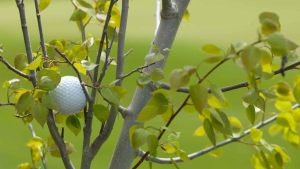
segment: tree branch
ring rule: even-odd
[[[130,54],[133,50],[132,47],[125,55],[124,53],[124,57],[125,57]]]
[[[44,36],[42,26],[40,13],[39,8],[38,2],[37,0],[33,0],[35,1],[35,5],[37,18],[39,30],[40,36],[40,43],[44,57],[49,57],[47,56],[47,52],[46,50]]]
[[[148,65],[136,68],[136,69],[127,74],[122,76],[121,79],[123,79],[127,77],[136,72],[140,72],[140,69],[143,69],[155,64],[157,62],[153,62],[155,63],[152,63]]]
[[[219,143],[217,143],[216,147],[212,146],[196,152],[188,155],[189,159],[192,160],[205,154],[210,153],[208,152],[215,150],[213,149],[219,148],[228,144],[235,142],[244,137],[250,134],[250,129],[249,129],[245,131],[244,134],[236,138],[231,138]],[[276,120],[278,116],[279,115],[276,115],[266,120],[261,122],[257,125],[252,128],[254,128],[258,129]],[[150,157],[151,161],[156,163],[163,164],[172,164],[171,160],[168,158],[158,158]],[[141,157],[145,155],[145,153],[143,150],[139,149],[138,150],[137,154]],[[182,162],[184,161],[179,158],[181,157],[177,157],[172,159],[176,162]],[[296,104],[292,107],[294,109],[298,107],[300,105]],[[149,156],[147,156],[146,158],[147,162],[149,160]]]
[[[225,92],[240,88],[245,87],[247,87],[249,85],[247,81],[233,85],[221,88],[222,92]],[[296,62],[290,65],[283,68],[282,70],[276,70],[275,72],[274,70],[274,75],[280,74],[279,73],[283,70],[284,71],[292,70],[296,68],[296,67],[300,65],[300,61]],[[160,82],[161,88],[166,90],[170,90],[170,85],[166,83],[162,82]],[[177,90],[177,92],[189,93],[189,88],[187,87],[182,87]],[[256,80],[261,79],[260,77],[257,77]],[[212,90],[208,89],[208,92],[211,93],[211,91]]]
[[[80,84],[83,90],[87,100],[88,101],[90,102],[92,99],[91,99],[87,90],[85,87],[85,83],[83,82],[79,71],[78,70],[70,61],[65,55],[66,54],[61,53],[55,46],[55,50],[59,53],[60,56],[64,58],[69,65],[73,68],[77,75],[80,82]]]
[[[8,105],[15,106],[15,103],[0,103],[0,106],[7,106]]]
[[[43,153],[40,147],[38,147],[42,161],[44,168],[47,169],[48,168],[46,164],[45,157],[44,159]],[[31,131],[33,137],[37,137],[36,136],[35,132],[31,123],[29,123],[29,127]]]
[[[30,76],[18,70],[13,67],[0,55],[0,61],[5,64],[8,68],[9,69],[16,73],[17,74],[29,80],[30,80]]]

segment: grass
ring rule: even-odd
[[[189,21],[183,21],[172,48],[165,70],[166,78],[174,68],[181,68],[186,65],[196,66],[204,58],[209,56],[200,51],[202,45],[212,43],[226,50],[230,43],[241,41],[250,43],[256,40],[256,31],[259,26],[258,15],[264,11],[272,11],[279,14],[282,25],[282,31],[284,35],[299,44],[300,40],[299,30],[300,26],[300,12],[297,7],[300,3],[296,0],[282,1],[266,0],[262,2],[258,0],[243,2],[235,0],[226,0],[222,1],[191,1],[189,9],[191,16]],[[154,0],[130,1],[130,8],[125,50],[135,49],[126,59],[124,74],[144,64],[143,58],[147,54],[154,35],[154,14],[155,4]],[[21,163],[31,162],[29,149],[25,144],[31,137],[30,129],[20,120],[14,117],[15,112],[13,107],[0,107],[1,119],[0,128],[0,168],[14,168]],[[76,41],[80,40],[81,36],[74,22],[68,22],[73,10],[69,0],[53,1],[49,8],[42,12],[42,18],[46,42],[56,38],[64,38]],[[18,11],[14,1],[2,0],[0,8],[0,43],[5,43],[3,57],[13,65],[14,55],[25,52]],[[202,167],[208,169],[222,168],[239,169],[251,169],[250,157],[257,152],[250,147],[239,143],[234,143],[224,147],[222,156],[217,159],[207,154],[188,163],[179,163],[180,168],[197,168]],[[209,142],[207,138],[192,136],[195,129],[202,125],[197,114],[188,114],[182,111],[170,127],[175,131],[181,131],[180,148],[190,154],[204,148]],[[246,80],[246,72],[234,65],[232,61],[228,61],[209,76],[208,80],[220,87],[235,84]],[[111,136],[101,149],[92,164],[92,168],[107,168],[124,120],[119,116]],[[243,88],[224,94],[231,104],[231,109],[224,110],[229,117],[234,116],[240,119],[246,130],[250,126],[245,114],[245,109],[242,105],[241,98],[247,89]],[[287,149],[292,159],[292,163],[286,164],[286,168],[293,169],[299,168],[300,161],[296,160],[300,155],[299,150],[292,147],[280,136],[271,137],[267,132],[268,126],[263,129],[264,133],[263,137],[270,143],[279,144]],[[30,35],[33,51],[36,51],[39,45],[39,37],[33,2],[26,1],[26,10]],[[70,156],[76,169],[80,167],[82,143],[82,132],[76,137],[66,128],[65,139],[73,143],[78,152]],[[135,81],[139,74],[134,74],[124,80],[124,87],[128,90],[128,94],[122,103],[125,107],[129,105],[136,87]],[[259,88],[267,89],[280,80],[284,80],[292,85],[293,78],[298,72],[294,70],[286,73],[285,79],[279,76],[274,80],[267,81],[260,84]],[[9,79],[17,77],[4,66],[0,64],[0,84]],[[64,168],[61,159],[55,158],[47,154],[47,163],[50,168]],[[49,134],[46,126],[43,130],[38,123],[33,122],[36,134],[45,140]],[[99,39],[102,28],[95,24],[90,24],[86,31]],[[103,84],[107,84],[114,80],[115,74],[114,66],[110,66]],[[94,119],[92,136],[94,139],[100,129],[100,122]],[[145,125],[162,126],[163,122],[159,116]],[[75,74],[70,67],[61,67],[62,76]],[[201,77],[213,66],[202,64],[199,72]],[[175,94],[174,103],[181,103],[187,95],[184,94]],[[6,92],[5,88],[0,88],[0,102],[6,102]],[[162,165],[154,164],[154,168],[163,169],[175,168],[171,165]],[[114,44],[111,56],[116,57],[117,44]],[[267,108],[268,112],[276,111],[270,102]],[[23,81],[24,88],[31,88],[31,83]],[[91,52],[91,59],[95,60],[96,52]],[[148,168],[148,163],[144,162],[140,168]],[[164,153],[159,152],[159,157],[167,157]],[[209,86],[208,81],[202,84]],[[41,166],[40,161],[36,166]]]

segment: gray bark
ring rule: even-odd
[[[148,84],[142,91],[138,86],[135,93],[135,94],[131,103],[127,110],[128,114],[124,119],[124,123],[115,149],[110,164],[109,169],[127,169],[131,167],[132,161],[136,158],[136,154],[130,144],[129,136],[129,132],[130,128],[134,125],[142,125],[142,123],[135,122],[140,112],[145,106],[148,102],[152,96],[151,94],[152,90]],[[180,24],[186,9],[190,1],[191,0],[174,0],[172,5],[168,8],[161,12],[162,19],[153,43],[159,47],[160,49],[171,48],[173,43]],[[170,52],[163,52],[162,54],[167,58],[145,69],[145,71],[149,72],[156,68],[163,69],[166,63],[169,53]],[[150,53],[156,52],[157,51],[151,48]]]

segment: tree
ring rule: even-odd
[[[84,134],[81,169],[89,169],[94,158],[112,131],[118,112],[125,120],[109,168],[130,168],[133,160],[137,156],[141,157],[139,162],[132,167],[137,169],[144,160],[148,160],[151,168],[152,163],[171,164],[178,168],[177,163],[191,160],[204,154],[209,153],[214,156],[219,156],[222,152],[221,147],[230,143],[240,142],[258,150],[251,159],[251,164],[256,168],[284,168],[284,162],[289,162],[290,158],[285,150],[278,145],[270,144],[262,137],[263,133],[258,129],[276,120],[277,123],[269,128],[269,134],[275,135],[281,132],[284,139],[297,148],[300,140],[298,133],[300,114],[298,104],[292,106],[291,102],[299,102],[299,75],[294,79],[294,90],[285,82],[278,82],[269,91],[258,87],[259,83],[276,77],[280,74],[285,77],[285,71],[296,69],[300,62],[296,60],[297,56],[295,50],[299,47],[296,43],[284,37],[280,32],[281,27],[278,14],[263,11],[259,16],[261,27],[258,31],[258,37],[256,41],[249,45],[245,43],[232,43],[225,53],[217,46],[210,44],[204,45],[202,50],[212,56],[193,66],[186,66],[182,69],[174,69],[169,76],[170,85],[160,81],[164,78],[163,69],[165,65],[182,18],[188,16],[187,6],[190,0],[162,0],[161,20],[149,52],[145,57],[146,66],[141,66],[127,74],[123,74],[124,59],[132,50],[126,53],[124,49],[129,5],[129,0],[122,0],[122,12],[115,6],[116,0],[99,0],[93,5],[81,0],[72,0],[75,9],[70,20],[76,22],[81,32],[82,41],[69,43],[64,39],[55,39],[46,44],[44,40],[40,12],[50,4],[51,0],[35,1],[36,11],[39,28],[41,46],[37,53],[32,53],[25,13],[25,8],[23,0],[16,0],[19,11],[26,50],[26,54],[17,54],[13,67],[0,55],[1,62],[18,75],[17,79],[5,81],[3,85],[7,90],[7,96],[8,102],[0,105],[14,105],[17,111],[16,116],[29,124],[33,137],[27,143],[31,150],[33,166],[28,163],[21,164],[18,168],[37,168],[33,165],[41,159],[45,168],[47,168],[45,157],[47,151],[53,156],[61,158],[66,168],[74,168],[69,156],[75,151],[73,144],[64,139],[64,127],[60,131],[55,124],[65,124],[76,135],[80,132],[81,126],[78,118],[84,117]],[[59,68],[63,63],[73,68],[77,75],[88,104],[79,114],[65,116],[50,93],[58,86],[61,80]],[[182,110],[191,113],[199,113],[199,117],[202,124],[194,133],[198,136],[207,136],[212,145],[191,155],[180,149],[178,140],[181,132],[176,132],[168,127]],[[227,87],[221,88],[209,81],[211,89],[207,89],[203,83],[211,73],[228,61],[232,60],[247,73],[248,81]],[[230,102],[225,98],[223,93],[243,87],[249,88],[242,98],[245,108],[245,114],[252,125],[248,130],[244,131],[243,125],[236,117],[228,117],[224,110],[230,107]],[[125,108],[120,105],[120,101],[126,96],[127,92],[122,86],[123,80],[134,73],[142,73],[136,80],[138,86],[130,106]],[[116,80],[107,86],[102,84],[107,68],[114,63],[114,58],[110,58],[110,51],[116,41],[118,41],[118,50],[116,70]],[[103,27],[101,39],[96,39],[93,35],[86,36],[85,28],[95,17]],[[51,135],[45,141],[36,135],[30,122],[34,119],[43,126],[46,122]],[[91,141],[92,125],[94,115],[103,125],[96,139]],[[275,107],[282,112],[267,119],[266,104],[275,100]],[[162,116],[166,126],[144,126],[145,122],[149,121],[158,115]],[[172,99],[176,92],[188,93],[178,109]],[[96,62],[90,61],[90,48],[95,43],[99,46]],[[201,77],[198,72],[202,64],[215,64],[209,71]],[[33,89],[22,89],[20,83],[26,79],[32,83]],[[165,159],[157,157],[157,149],[161,149],[170,157]],[[96,102],[97,95],[107,102],[109,106],[101,105]],[[198,81],[187,88],[190,79],[195,77]],[[145,153],[140,148],[145,143],[149,150]],[[249,134],[253,141],[241,140]],[[280,66],[273,62],[278,58],[282,60]],[[15,101],[10,103],[10,97],[15,93]],[[168,132],[168,138],[164,141],[162,136]],[[101,60],[105,62],[99,71]],[[220,141],[219,136],[224,136],[224,141]],[[173,159],[172,153],[179,157]],[[287,66],[287,62],[295,62]],[[90,94],[86,87],[90,87]],[[53,112],[58,109],[58,113]]]

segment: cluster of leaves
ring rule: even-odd
[[[283,82],[279,82],[273,87],[268,90],[258,89],[258,84],[263,81],[277,78],[275,71],[281,69],[281,73],[284,75],[283,67],[286,61],[293,62],[297,59],[296,50],[299,46],[290,40],[285,38],[280,32],[280,26],[278,14],[267,12],[263,12],[259,17],[261,27],[258,32],[259,37],[258,41],[248,45],[244,42],[233,43],[225,53],[217,46],[210,44],[204,45],[202,50],[211,56],[203,60],[204,63],[213,64],[217,63],[221,64],[230,59],[238,66],[246,71],[249,91],[242,96],[243,104],[246,108],[246,115],[250,123],[253,125],[258,122],[257,118],[261,113],[264,119],[266,112],[266,104],[275,100],[275,107],[282,112],[277,116],[277,123],[270,127],[269,131],[270,135],[275,135],[281,132],[285,140],[295,147],[299,146],[299,135],[296,129],[300,123],[300,108],[292,110],[292,102],[296,100],[300,104],[300,76],[296,76],[294,83],[294,93],[287,83]],[[244,135],[244,128],[241,122],[235,117],[229,117],[221,110],[231,108],[229,101],[225,97],[221,89],[211,82],[209,90],[200,83],[204,80],[196,74],[199,79],[199,83],[189,86],[190,99],[183,103],[183,110],[188,113],[199,113],[199,118],[203,125],[193,133],[197,136],[207,136],[213,146],[216,146],[219,133],[225,138],[238,138]],[[169,93],[159,89],[153,92],[152,97],[148,103],[140,113],[136,122],[145,122],[150,120],[158,115],[162,116],[164,122],[169,122],[174,115],[173,105],[171,96],[181,87],[185,86],[189,83],[190,77],[196,73],[200,63],[197,67],[187,66],[182,69],[176,69],[171,72],[169,79],[171,88]],[[259,153],[254,155],[251,159],[252,165],[256,168],[284,168],[283,162],[291,162],[285,149],[275,144],[270,144],[262,138],[263,132],[256,128],[250,128],[250,135],[254,143],[248,143],[241,140],[238,140],[257,149]],[[180,149],[177,140],[180,134],[175,132],[168,136],[168,140],[161,143],[155,134],[150,134],[148,129],[153,129],[160,135],[166,127],[162,127],[158,129],[153,126],[144,127],[142,126],[133,126],[130,131],[130,135],[131,143],[135,149],[147,143],[149,151],[151,156],[156,157],[156,150],[159,146],[167,153],[174,153],[180,157],[183,161],[189,161],[186,154]],[[218,148],[208,153],[215,157],[220,156],[223,152],[222,148]],[[152,63],[151,59],[162,57],[157,53],[146,56],[148,62]],[[282,60],[281,68],[274,62],[278,57]],[[149,74],[147,78],[149,84],[152,79]],[[170,155],[172,161],[177,168],[177,165]],[[145,79],[142,75],[139,79]],[[264,46],[257,46],[262,43]],[[206,145],[205,148],[212,146]],[[157,72],[154,68],[153,72]]]

